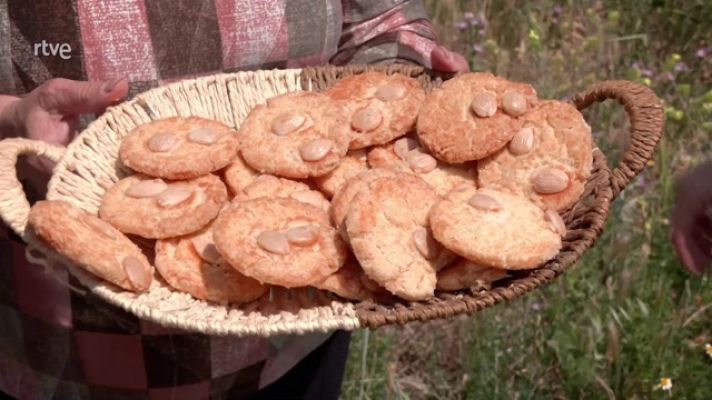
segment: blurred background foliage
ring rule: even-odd
[[[648,167],[614,203],[605,233],[582,260],[554,283],[510,304],[503,304],[472,316],[355,333],[342,394],[345,399],[420,398],[447,399],[616,398],[639,399],[655,398],[712,399],[712,355],[705,352],[705,344],[712,341],[712,285],[710,277],[691,277],[679,265],[669,240],[669,217],[673,204],[676,179],[690,167],[712,157],[712,0],[676,1],[657,0],[623,1],[425,0],[442,43],[467,56],[473,70],[485,71],[534,84],[541,97],[563,99],[600,80],[629,78],[649,86],[663,99],[666,117],[665,135]],[[598,145],[609,157],[611,164],[618,161],[627,143],[627,120],[619,104],[609,101],[584,112]],[[672,389],[666,392],[657,387],[664,376],[672,379]]]

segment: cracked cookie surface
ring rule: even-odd
[[[503,269],[528,269],[535,268],[554,257],[559,251],[562,245],[561,236],[565,233],[560,231],[559,220],[551,221],[551,215],[525,197],[491,189],[476,189],[468,187],[460,187],[452,191],[432,207],[429,218],[434,237],[447,248],[459,255],[480,264]]]
[[[367,183],[363,189],[357,193],[347,214],[346,225],[348,235],[354,254],[368,276],[391,293],[406,300],[422,300],[432,296],[436,285],[436,271],[452,260],[451,254],[433,239],[428,223],[428,211],[440,199],[432,188],[421,179],[407,180],[390,177],[377,179]]]

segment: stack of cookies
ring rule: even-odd
[[[97,217],[61,201],[39,202],[31,211],[30,224],[38,238],[90,272],[128,291],[148,291],[157,272],[169,286],[203,300],[221,303],[249,303],[265,297],[269,288],[318,288],[350,300],[392,301],[397,298],[413,301],[426,300],[437,292],[486,287],[512,270],[537,268],[558,254],[566,228],[560,213],[578,201],[592,168],[592,142],[589,127],[574,106],[557,101],[539,99],[531,85],[513,82],[483,72],[458,75],[426,95],[416,80],[402,75],[371,72],[346,77],[324,92],[290,92],[254,107],[237,132],[219,122],[196,117],[171,117],[137,127],[124,138],[118,155],[121,163],[136,172],[107,189]]]

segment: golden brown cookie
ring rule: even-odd
[[[216,247],[222,256],[238,271],[261,282],[288,287],[297,287],[310,285],[323,280],[341,267],[346,259],[346,247],[330,223],[326,212],[318,208],[293,199],[260,197],[256,199],[234,202],[224,209],[215,223],[213,230]]]
[[[375,292],[372,291],[368,288],[379,288],[378,284],[370,280],[356,260],[352,257],[348,257],[345,263],[339,270],[332,274],[322,281],[313,284],[314,287],[334,293],[344,298],[352,300],[368,300],[383,295],[385,291],[381,288]]]
[[[243,188],[250,184],[255,178],[259,176],[259,173],[247,165],[241,155],[238,154],[223,171],[224,180],[231,196],[234,196],[241,192]]]
[[[332,221],[344,240],[348,241],[348,236],[346,231],[345,222],[346,217],[355,197],[361,190],[365,189],[370,182],[380,178],[395,176],[404,181],[421,181],[423,180],[414,175],[390,169],[377,168],[366,171],[347,181],[335,195],[332,199],[331,215]]]
[[[255,300],[264,294],[267,288],[254,279],[245,276],[234,269],[219,255],[212,240],[212,227],[208,226],[200,231],[187,236],[157,241],[155,265],[157,270],[170,286],[180,291],[186,292],[199,299],[222,303],[243,303]]]
[[[566,209],[577,201],[583,192],[585,183],[591,173],[592,165],[592,143],[591,130],[578,110],[570,104],[557,101],[544,101],[539,106],[523,117],[524,124],[507,146],[496,154],[478,162],[479,175],[478,179],[480,186],[505,189],[528,196],[543,207],[561,211]]]
[[[29,223],[35,235],[43,242],[63,256],[91,273],[124,289],[135,292],[143,292],[149,288],[153,280],[153,268],[138,246],[116,229],[101,219],[64,201],[39,201],[32,207],[29,217]]]
[[[343,78],[325,92],[330,97],[345,104],[348,111],[348,121],[352,134],[351,149],[359,149],[374,145],[384,144],[396,138],[404,135],[414,127],[420,107],[426,95],[415,79],[399,74],[388,75],[382,72],[366,72]]]
[[[272,174],[290,178],[305,178],[323,175],[336,168],[346,153],[351,137],[343,106],[334,102],[326,95],[313,92],[297,91],[271,98],[263,105],[257,105],[249,114],[240,129],[241,154],[248,165],[259,172]]]
[[[422,300],[432,296],[436,286],[436,270],[452,261],[452,254],[434,240],[428,224],[428,211],[440,199],[431,186],[419,179],[404,180],[397,177],[380,178],[370,182],[355,196],[346,218],[347,233],[355,256],[368,276],[394,295],[409,300]]]
[[[151,239],[161,239],[185,235],[197,231],[209,224],[218,214],[227,201],[227,191],[225,185],[217,176],[211,174],[191,180],[183,181],[165,181],[140,175],[131,176],[120,180],[105,193],[99,211],[100,217],[124,233],[132,234]]]
[[[290,198],[318,207],[328,213],[331,207],[330,203],[321,192],[312,189],[306,184],[284,178],[279,178],[272,175],[264,174],[254,179],[252,183],[243,188],[243,191],[232,200],[235,201],[243,201],[260,197],[277,198]]]
[[[458,258],[455,262],[438,271],[437,278],[437,289],[443,291],[453,291],[470,288],[483,289],[489,289],[492,283],[508,276],[507,270],[488,267],[463,258]]]
[[[476,185],[476,167],[474,162],[459,164],[448,164],[437,160],[424,150],[414,138],[404,137],[384,146],[374,147],[368,154],[368,163],[373,168],[388,168],[415,174],[432,186],[439,195],[444,195],[457,186],[463,184]]]
[[[461,256],[477,263],[503,269],[528,269],[535,268],[554,257],[559,251],[562,245],[561,236],[563,235],[561,218],[554,212],[547,213],[525,197],[491,189],[476,189],[465,186],[455,189],[432,207],[429,218],[434,237],[447,248]]]
[[[537,94],[533,87],[527,84],[509,81],[488,73],[467,73],[444,82],[440,88],[435,89],[427,95],[418,117],[417,126],[417,133],[422,145],[438,159],[451,163],[459,163],[481,159],[496,152],[509,142],[522,125],[522,116],[537,104]]]
[[[136,171],[150,176],[168,179],[192,179],[222,169],[236,156],[238,145],[238,138],[234,130],[221,122],[198,117],[172,117],[158,120],[136,127],[122,141],[119,152],[120,159],[127,166]]]
[[[344,183],[369,168],[367,161],[367,152],[363,149],[349,151],[336,169],[322,176],[313,178],[313,181],[316,186],[328,199],[332,198],[337,191],[344,185]]]

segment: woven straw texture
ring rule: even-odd
[[[603,228],[611,201],[647,163],[661,135],[663,115],[659,99],[647,87],[624,81],[602,82],[571,100],[580,110],[608,98],[618,99],[625,107],[631,122],[631,143],[620,165],[611,171],[603,154],[594,149],[594,168],[581,200],[563,215],[568,227],[562,250],[556,258],[537,270],[519,272],[487,291],[440,294],[426,302],[406,302],[386,306],[368,302],[352,303],[334,299],[317,292],[316,296],[280,296],[281,300],[265,306],[249,308],[228,307],[194,299],[189,294],[176,292],[159,279],[147,293],[139,295],[122,291],[97,279],[45,248],[26,230],[29,206],[15,173],[16,156],[23,154],[37,154],[59,162],[50,181],[47,198],[66,201],[95,214],[105,190],[128,173],[117,161],[120,140],[136,126],[161,118],[194,115],[217,120],[237,129],[254,106],[273,96],[295,90],[323,90],[342,77],[374,68],[415,77],[427,91],[447,78],[417,67],[390,65],[380,67],[364,66],[308,68],[304,69],[244,72],[224,74],[184,81],[148,91],[118,106],[111,108],[85,130],[65,149],[30,140],[11,139],[0,142],[0,214],[5,222],[29,244],[28,256],[35,262],[49,266],[55,262],[62,262],[94,293],[142,318],[168,326],[211,334],[251,335],[270,336],[280,334],[380,326],[417,320],[427,320],[474,312],[506,300],[511,300],[550,281],[570,267],[593,244]]]

